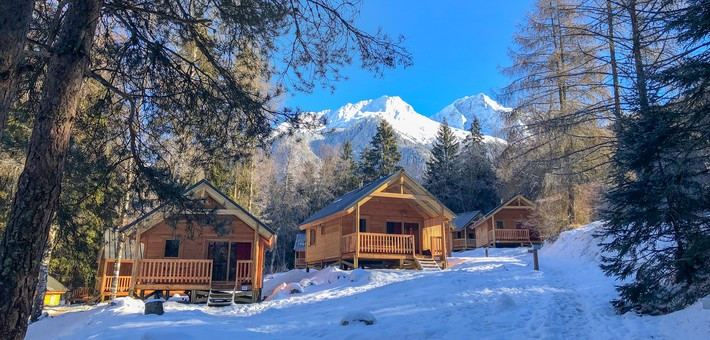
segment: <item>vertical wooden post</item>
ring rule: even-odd
[[[496,227],[495,213],[493,213],[491,217],[492,231],[492,237],[493,237],[492,242],[495,246],[496,240],[496,231],[497,225]]]
[[[255,228],[254,235],[254,241],[252,247],[252,259],[251,268],[252,286],[252,290],[255,291],[259,285],[258,281],[259,279],[257,276],[257,265],[259,265],[259,251],[258,253],[260,239],[259,234],[259,230],[260,226],[257,224]],[[238,288],[241,289],[241,287]]]
[[[355,230],[356,234],[355,239],[355,253],[354,257],[353,262],[354,269],[359,268],[359,264],[358,260],[360,252],[360,202],[356,202],[355,219]]]
[[[488,257],[488,245],[486,245],[485,248],[485,257]]]
[[[136,283],[137,280],[138,268],[140,264],[139,261],[141,257],[140,250],[140,239],[142,231],[141,226],[136,225],[134,235],[135,235],[134,242],[133,261],[130,286],[128,296],[134,296]]]
[[[539,270],[538,252],[536,248],[533,248],[532,252],[533,252],[534,270],[539,271]]]

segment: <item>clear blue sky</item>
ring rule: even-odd
[[[401,33],[406,39],[404,45],[413,55],[414,65],[406,69],[401,68],[386,71],[384,78],[377,78],[367,71],[360,69],[357,62],[342,71],[349,79],[337,83],[334,94],[328,89],[317,88],[311,93],[296,93],[285,99],[285,105],[311,111],[337,108],[347,103],[387,95],[398,95],[415,108],[420,114],[431,115],[458,98],[483,92],[489,94],[506,84],[506,78],[499,73],[499,67],[511,64],[507,55],[513,34],[532,5],[532,0],[441,0],[431,1],[409,0],[365,0],[358,22],[359,26],[373,33],[380,25],[384,31],[394,36]]]

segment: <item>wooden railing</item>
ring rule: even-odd
[[[212,260],[182,259],[144,259],[139,261],[137,284],[171,284],[175,283],[204,284],[210,284],[212,275]]]
[[[357,234],[353,233],[342,236],[341,245],[342,253],[354,253],[356,248],[355,235]]]
[[[238,260],[236,263],[236,280],[235,284],[236,290],[242,290],[242,285],[247,285],[252,283],[252,271],[253,267],[252,265],[253,261],[249,260]]]
[[[360,251],[366,253],[406,254],[414,254],[414,235],[399,235],[375,233],[360,233]]]
[[[453,244],[452,242],[453,249],[472,249],[476,247],[476,239],[466,239],[462,238],[460,239],[453,239]]]
[[[497,229],[489,231],[489,238],[492,240],[504,242],[527,242],[530,240],[529,235],[529,229]],[[493,237],[493,232],[495,232],[495,237]]]
[[[306,263],[305,258],[295,258],[294,265],[296,267],[305,267],[306,265]]]
[[[130,286],[131,276],[119,276],[118,281],[117,292],[128,292]],[[105,276],[103,279],[102,292],[110,292],[113,278],[113,276]]]
[[[414,255],[415,248],[414,235],[385,234],[379,233],[359,233],[360,240],[360,253],[367,253],[394,254],[409,254]],[[356,248],[355,240],[355,233],[342,236],[342,253],[354,253]]]
[[[443,240],[441,236],[432,236],[431,239],[431,248],[432,256],[434,257],[439,256],[440,258],[444,258],[443,245]]]

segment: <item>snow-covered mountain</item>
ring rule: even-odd
[[[469,130],[474,117],[478,117],[484,134],[499,137],[503,137],[503,115],[512,110],[499,104],[484,94],[481,93],[473,96],[467,96],[456,100],[431,117],[434,121],[442,122],[445,119],[450,126],[461,129]]]
[[[441,123],[416,112],[413,107],[397,96],[383,96],[376,99],[365,100],[347,104],[335,110],[328,110],[312,113],[314,117],[324,119],[325,124],[315,130],[300,130],[289,136],[279,137],[272,151],[277,162],[283,165],[287,159],[291,167],[297,167],[306,162],[317,162],[322,158],[329,155],[336,155],[342,144],[349,140],[353,145],[357,157],[364,146],[368,144],[381,120],[386,120],[393,128],[397,136],[399,149],[402,153],[401,165],[411,174],[416,177],[422,176],[431,153],[431,148]],[[493,126],[495,113],[506,109],[482,94],[475,96],[462,98],[466,104],[459,105],[461,114],[471,120],[474,115],[482,114],[479,119],[492,123],[486,126],[498,131],[503,127]],[[465,120],[461,119],[461,124],[451,124],[455,135],[463,140],[469,132],[460,127],[465,126]],[[485,140],[492,149],[498,149],[506,142],[502,139],[485,135]],[[477,108],[475,100],[467,99],[482,96],[487,98]],[[459,100],[439,112],[443,112],[450,107],[455,107]],[[491,106],[501,110],[490,111]],[[282,126],[280,130],[286,129]]]

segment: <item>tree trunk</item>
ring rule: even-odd
[[[38,281],[34,297],[32,311],[30,320],[35,323],[41,315],[44,305],[44,297],[47,288],[48,272],[51,259],[54,242],[57,232],[57,228],[55,224],[50,230],[50,234],[49,235],[40,267],[40,272],[38,277]]]
[[[614,103],[614,114],[616,119],[620,119],[621,115],[620,90],[619,79],[617,65],[615,46],[614,24],[611,0],[606,0],[607,19],[608,31],[608,39],[610,59],[610,63],[612,76]]]
[[[69,6],[62,23],[59,36],[49,60],[40,102],[28,148],[25,168],[20,176],[8,221],[0,246],[0,339],[22,339],[26,333],[32,298],[36,287],[40,264],[58,202],[62,177],[71,130],[77,110],[84,74],[88,66],[91,47],[102,4],[102,0],[75,0]]]
[[[648,91],[646,82],[647,82],[644,65],[642,57],[641,35],[639,19],[639,14],[636,8],[636,0],[632,0],[628,2],[627,7],[630,17],[632,32],[632,48],[636,77],[635,85],[638,92],[640,110],[645,111],[649,106]]]
[[[0,2],[0,137],[3,133],[8,119],[10,108],[14,98],[14,94],[17,83],[17,78],[16,76],[18,65],[22,57],[22,53],[27,34],[32,20],[32,14],[34,7],[35,0],[5,0]]]
[[[115,258],[113,275],[110,292],[110,299],[113,300],[116,298],[121,264],[123,250],[125,241],[125,236],[123,232],[118,231],[118,239]]]

